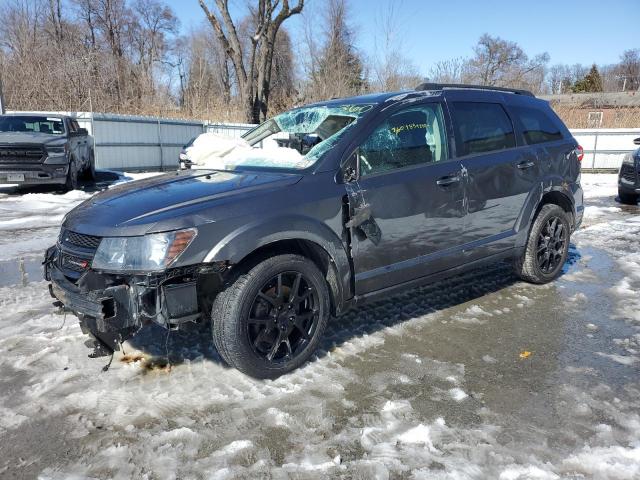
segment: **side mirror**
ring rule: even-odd
[[[640,145],[640,138],[636,138],[634,141],[635,146],[636,145]]]

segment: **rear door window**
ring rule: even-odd
[[[360,173],[364,176],[402,168],[414,165],[426,164],[448,160],[448,154],[446,128],[441,103],[430,103],[423,105],[411,107],[396,112],[383,121],[360,146]]]
[[[515,147],[515,137],[512,122],[502,106],[496,103],[464,102],[451,102],[453,116],[458,156],[464,156],[491,152]]]
[[[518,106],[511,109],[513,113],[520,123],[522,128],[524,140],[526,144],[530,145],[542,143],[551,142],[562,139],[562,133],[550,117],[546,113],[541,110],[527,107]]]

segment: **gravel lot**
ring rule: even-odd
[[[356,311],[332,322],[317,358],[298,371],[274,381],[255,381],[225,366],[211,344],[209,328],[198,326],[168,335],[159,328],[147,328],[131,340],[106,374],[101,371],[106,359],[90,359],[75,317],[56,312],[40,274],[42,250],[54,242],[64,213],[91,194],[86,192],[17,194],[10,188],[0,188],[0,463],[1,478],[196,478],[312,478],[547,479],[567,478],[640,479],[640,208],[616,203],[616,175],[583,175],[587,207],[584,225],[575,235],[563,277],[551,285],[534,286],[517,281],[503,265],[447,280]]]

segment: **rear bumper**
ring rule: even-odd
[[[584,214],[584,193],[582,188],[580,184],[576,182],[572,187],[571,192],[573,196],[574,212],[574,220],[573,231],[577,230],[580,226],[583,220]]]

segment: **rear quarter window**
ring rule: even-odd
[[[453,102],[451,106],[453,115],[458,156],[462,156],[492,152],[515,147],[515,137],[512,122],[501,104],[493,103],[467,102]]]
[[[563,138],[562,133],[549,114],[539,109],[520,106],[516,106],[511,109],[513,114],[521,125],[524,140],[526,144],[531,145],[555,141]]]

